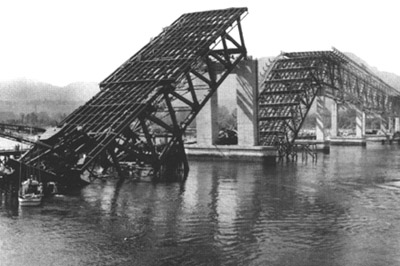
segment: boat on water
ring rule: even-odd
[[[20,196],[18,197],[19,205],[22,206],[38,206],[41,204],[43,195],[32,194],[28,195]]]
[[[38,206],[41,204],[43,196],[43,188],[41,183],[36,180],[29,178],[29,179],[23,182],[22,182],[18,198],[19,204],[21,206]]]

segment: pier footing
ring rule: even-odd
[[[231,160],[233,159],[247,161],[260,161],[269,164],[275,164],[277,156],[277,148],[270,146],[248,146],[226,145],[209,145],[211,146],[185,145],[185,151],[189,158],[212,158],[227,159]]]
[[[330,145],[343,146],[366,146],[366,140],[365,138],[349,137],[336,137],[330,139]]]

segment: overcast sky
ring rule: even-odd
[[[372,1],[338,0],[332,1],[314,0],[275,0],[271,1],[261,0],[208,0],[128,1],[114,0],[110,1],[96,0],[0,0],[0,80],[25,77],[63,86],[76,81],[89,81],[100,82],[127,59],[161,32],[162,28],[168,26],[183,13],[233,7],[248,7],[250,13],[242,22],[245,40],[249,55],[255,57],[274,56],[282,52],[317,50],[330,50],[332,46],[344,52],[352,52],[380,70],[400,74],[400,2],[395,0],[391,1]]]

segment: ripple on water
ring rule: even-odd
[[[185,184],[159,184],[127,182],[120,187],[115,180],[97,181],[93,184],[60,197],[46,199],[42,207],[22,209],[2,196],[0,208],[0,264],[13,265],[274,265],[397,265],[400,259],[398,249],[400,234],[400,190],[392,180],[398,173],[399,147],[374,146],[370,149],[342,148],[332,148],[331,154],[321,157],[316,164],[304,164],[300,162],[269,167],[256,163],[205,161],[200,162],[192,161],[190,174]]]

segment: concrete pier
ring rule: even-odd
[[[339,116],[337,103],[332,104],[331,115],[331,119],[332,123],[331,128],[330,145],[353,146],[365,146],[366,144],[365,130],[366,126],[366,115],[362,110],[356,109],[356,121],[355,136],[338,136],[338,118]]]
[[[197,141],[198,145],[202,145],[206,146],[215,144],[218,137],[218,93],[214,93],[212,96],[202,109],[200,113],[197,115],[196,119],[197,137]]]
[[[319,95],[315,98],[317,106],[316,111],[316,144],[316,149],[319,150],[323,151],[325,153],[329,153],[329,143],[327,140],[326,131],[325,133],[326,126],[325,126],[323,117],[325,106],[325,96],[321,95]]]
[[[246,61],[243,61],[233,72],[237,79],[230,79],[230,81],[237,83],[230,85],[236,87],[237,119],[238,143],[239,146],[254,146],[258,144],[257,119],[258,80],[257,75],[258,69],[256,60],[250,60]]]
[[[338,103],[335,101],[332,102],[331,111],[331,130],[330,134],[331,138],[337,138],[338,136],[338,120],[339,114]]]
[[[394,124],[393,117],[388,117],[388,131],[391,133],[393,133],[394,129],[394,125],[392,124]]]
[[[365,135],[365,113],[362,111],[357,109],[356,112],[356,137],[359,138],[363,138]]]
[[[394,130],[395,132],[399,132],[400,130],[400,119],[399,117],[395,117],[394,122]]]
[[[197,145],[185,145],[185,151],[189,158],[205,158],[232,159],[258,161],[274,164],[276,162],[277,152],[276,147],[270,147],[258,146],[258,132],[257,111],[258,89],[258,60],[244,60],[236,67],[221,85],[219,91],[227,91],[236,95],[214,94],[210,100],[196,117],[197,137]],[[215,145],[218,135],[218,96],[222,101],[224,96],[231,98],[235,96],[235,101],[237,113],[237,127],[238,145]],[[229,106],[231,109],[235,106]]]

